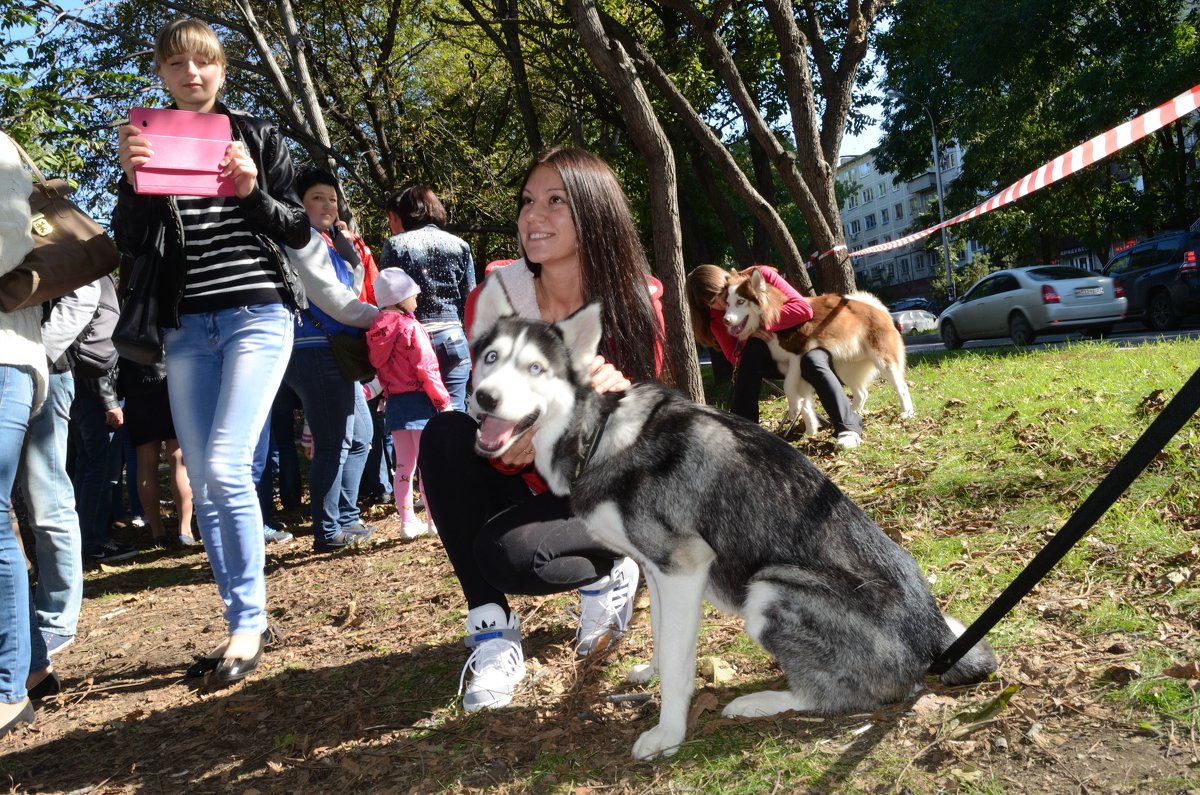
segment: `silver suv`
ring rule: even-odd
[[[1140,316],[1144,324],[1153,330],[1164,331],[1178,326],[1184,315],[1200,312],[1200,272],[1197,261],[1200,248],[1200,223],[1193,225],[1191,231],[1177,231],[1167,232],[1138,243],[1114,256],[1102,271],[1119,282],[1128,300],[1128,314],[1132,317]]]

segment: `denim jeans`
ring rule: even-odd
[[[117,480],[120,457],[120,448],[113,429],[105,423],[106,411],[100,399],[86,389],[79,389],[75,394],[71,409],[70,435],[73,452],[73,466],[72,477],[82,545],[84,554],[96,554],[111,540],[110,523],[113,487]]]
[[[358,521],[357,492],[370,444],[370,417],[360,385],[346,380],[339,371],[332,350],[326,345],[296,349],[284,380],[299,396],[313,439],[313,455],[309,470],[310,503],[314,540],[320,542],[331,541],[340,529]]]
[[[463,328],[459,325],[432,332],[430,336],[433,349],[437,357],[442,380],[450,396],[455,410],[465,412],[467,384],[470,376],[471,368],[468,343]]]
[[[260,633],[267,627],[263,523],[252,476],[253,453],[290,356],[293,331],[292,314],[282,304],[262,304],[181,316],[179,328],[164,331],[164,347],[172,414],[193,492],[195,512],[231,633]]]
[[[34,376],[30,370],[12,365],[0,365],[0,702],[19,703],[26,697],[26,685],[31,655],[30,594],[24,557],[10,520],[11,494],[16,478],[22,444],[30,418],[34,395]]]
[[[38,571],[38,580],[34,596],[37,620],[35,629],[68,637],[76,633],[83,591],[82,544],[73,488],[66,465],[70,413],[75,391],[74,378],[70,372],[49,375],[48,396],[40,411],[31,419],[22,449],[18,476],[28,513],[28,524],[35,540]]]
[[[394,457],[392,453],[391,437],[384,429],[383,415],[377,410],[383,396],[377,396],[367,403],[372,425],[372,438],[360,486],[360,494],[382,502],[389,501],[392,493],[392,470],[394,466]]]

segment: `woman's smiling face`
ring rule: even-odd
[[[311,225],[322,232],[327,232],[338,218],[338,200],[336,187],[330,185],[317,183],[307,189],[302,199]]]
[[[522,249],[527,259],[545,266],[578,258],[578,249],[575,225],[566,190],[558,172],[550,166],[542,165],[534,169],[522,190],[517,224]]]

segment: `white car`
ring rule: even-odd
[[[937,316],[926,310],[914,309],[895,311],[890,313],[897,330],[902,334],[920,333],[937,330]]]
[[[1093,335],[1101,335],[1111,330],[1113,324],[1126,317],[1127,301],[1122,288],[1112,278],[1074,267],[1057,265],[1036,265],[1031,267],[1002,270],[990,273],[974,285],[960,298],[944,310],[938,320],[938,330],[945,346],[952,349],[961,347],[963,341],[1009,336],[1015,346],[1029,345],[1039,333],[1081,330]]]

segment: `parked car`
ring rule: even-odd
[[[923,310],[936,315],[935,307],[930,299],[922,297],[911,297],[896,301],[888,306],[889,312],[894,313],[906,310]]]
[[[1200,248],[1200,232],[1172,231],[1145,240],[1114,256],[1103,270],[1104,274],[1116,278],[1124,289],[1128,302],[1128,312],[1131,317],[1140,317],[1145,325],[1153,330],[1162,331],[1176,327],[1185,314],[1200,312],[1200,271],[1196,262]]]
[[[937,330],[937,317],[930,312],[922,309],[908,309],[901,311],[894,311],[890,313],[897,330],[902,334],[917,333]]]
[[[1109,277],[1071,266],[1037,265],[1029,267],[996,271],[982,278],[961,297],[944,310],[938,320],[939,333],[946,348],[958,348],[967,340],[1009,336],[1016,346],[1029,345],[1039,333],[1081,329],[1093,335],[1101,335],[1111,330],[1113,324],[1126,316],[1127,302],[1119,284]]]

